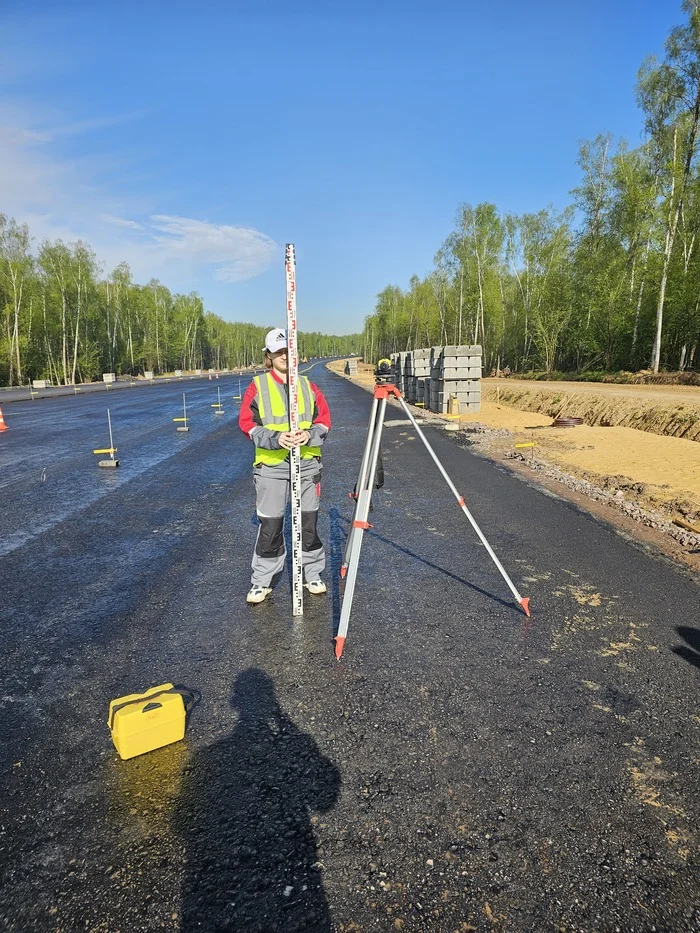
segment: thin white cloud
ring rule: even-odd
[[[124,157],[91,156],[70,159],[58,153],[54,141],[79,134],[86,135],[92,129],[123,121],[120,117],[60,123],[47,119],[19,122],[17,107],[10,109],[0,102],[0,211],[29,225],[30,233],[37,243],[45,239],[86,240],[94,249],[107,272],[123,261],[129,263],[136,281],[146,281],[155,276],[174,289],[198,289],[207,278],[234,284],[261,274],[279,251],[274,241],[260,231],[245,227],[156,212],[154,202],[132,194],[114,194],[105,180]]]
[[[67,123],[60,123],[49,128],[46,134],[49,139],[82,135],[96,129],[109,128],[125,124],[146,116],[149,111],[145,109],[128,113],[112,115],[104,117]]]
[[[138,222],[108,214],[101,214],[99,219],[107,223],[119,227],[133,230],[142,231],[144,230],[143,225]]]
[[[271,262],[277,248],[275,242],[264,234],[254,229],[229,225],[215,224],[183,217],[164,215],[156,215],[150,218],[157,233],[156,239],[164,253],[195,264],[217,264],[216,276],[218,280],[233,283],[253,277],[263,271]]]

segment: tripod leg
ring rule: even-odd
[[[368,431],[359,474],[358,481],[355,488],[355,513],[357,510],[357,504],[359,500],[359,493],[366,487],[369,468],[372,445],[377,425],[378,399],[375,397],[372,404],[369,421]],[[347,539],[340,571],[341,578],[345,577],[347,571],[349,554],[354,536],[355,530],[354,526],[351,526]]]
[[[371,443],[369,445],[369,456],[367,464],[367,484],[360,487],[353,518],[347,553],[347,575],[338,630],[335,640],[335,656],[339,659],[342,655],[347,633],[358,569],[364,531],[369,527],[368,518],[380,447],[383,422],[386,406],[386,398],[382,398],[376,422],[370,422]]]
[[[508,586],[516,601],[522,608],[526,615],[530,617],[529,598],[521,597],[514,584],[489,544],[465,503],[464,497],[460,495],[423,432],[413,416],[404,399],[399,395],[399,401],[421,440],[456,498],[460,507],[468,519]]]

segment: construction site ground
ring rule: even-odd
[[[0,797],[0,928],[5,933],[213,933],[224,930],[251,933],[615,933],[700,933],[700,718],[697,707],[700,577],[535,481],[469,444],[473,436],[509,437],[473,422],[449,433],[446,420],[426,415],[425,435],[520,595],[531,599],[532,617],[526,617],[401,409],[392,405],[381,436],[385,484],[373,492],[343,657],[336,661],[332,643],[347,596],[340,573],[355,506],[352,495],[366,441],[372,394],[314,361],[303,369],[326,397],[334,420],[324,459],[318,528],[327,553],[326,595],[304,597],[304,617],[293,617],[289,567],[262,605],[246,603],[258,530],[252,474],[254,449],[239,427],[238,376],[187,384],[188,433],[176,432],[184,388],[176,381],[13,402],[4,412],[9,428],[0,434],[0,579],[2,586]],[[108,721],[111,701],[169,682],[202,696],[189,713],[184,739],[124,761],[112,743]],[[102,471],[92,451],[108,443],[107,404],[121,467]],[[221,389],[223,416],[213,413]]]
[[[511,468],[611,522],[638,541],[655,546],[693,570],[700,570],[700,386],[636,385],[519,380],[511,378],[483,378],[481,412],[453,416],[439,415],[411,405],[416,417],[442,421],[458,434],[458,441],[508,464]],[[370,390],[374,384],[373,366],[359,363],[357,375],[347,377]],[[570,428],[553,428],[553,418],[566,415],[583,417],[586,423]],[[328,364],[333,371],[343,372],[344,360]]]

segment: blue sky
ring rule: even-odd
[[[461,202],[493,201],[503,212],[537,211],[549,203],[563,209],[580,177],[576,163],[579,142],[607,130],[635,145],[641,141],[642,120],[633,96],[637,70],[648,53],[661,56],[668,31],[684,19],[678,0],[591,0],[587,3],[431,0],[328,2],[192,2],[14,3],[0,3],[0,211],[28,223],[35,238],[86,239],[107,270],[127,260],[137,282],[156,277],[174,291],[199,291],[208,309],[227,319],[265,324],[284,321],[284,243],[296,244],[299,328],[334,333],[358,332],[384,285],[407,286],[411,274],[426,275]]]

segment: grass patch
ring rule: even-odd
[[[622,384],[695,385],[700,386],[700,373],[694,371],[653,373],[646,371],[633,372],[621,371],[614,372],[591,370],[592,371],[572,372],[555,371],[551,372],[533,371],[522,373],[513,373],[514,378],[538,381],[555,381],[592,382]]]

